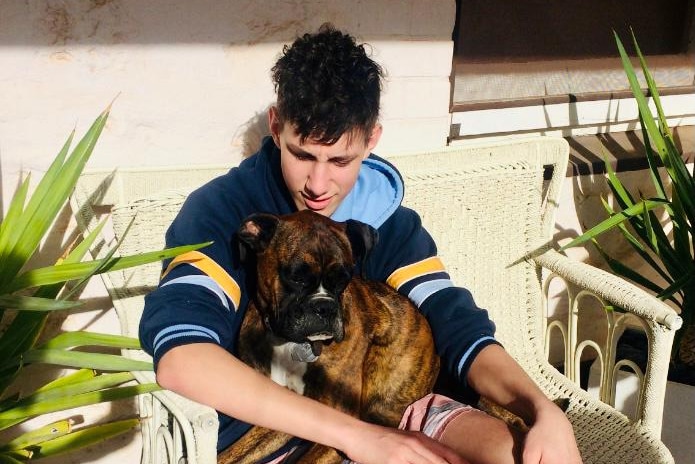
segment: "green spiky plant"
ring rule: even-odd
[[[80,331],[62,333],[46,341],[42,340],[47,319],[51,313],[69,310],[81,304],[73,300],[76,290],[95,274],[122,269],[169,258],[205,245],[194,245],[124,257],[113,257],[114,248],[104,259],[82,261],[96,239],[103,224],[76,246],[64,252],[53,266],[33,268],[27,265],[59,213],[63,208],[96,144],[108,117],[108,109],[100,115],[70,153],[73,132],[33,192],[29,194],[29,175],[19,186],[0,225],[0,360],[0,432],[12,437],[13,428],[41,415],[94,404],[128,398],[158,389],[157,384],[133,385],[131,371],[152,370],[151,363],[129,359],[119,355],[95,352],[91,347],[108,347],[112,349],[135,349],[140,346],[138,340],[126,337]],[[74,429],[71,419],[66,418],[28,432],[14,434],[14,438],[0,441],[0,464],[15,464],[71,451],[102,441],[130,430],[138,424],[138,418],[122,420]],[[47,364],[72,368],[69,372],[27,394],[15,393],[27,366],[34,364]]]
[[[649,93],[657,112],[656,118],[651,112],[647,98],[641,88],[633,66],[617,33],[615,38],[624,68],[639,109],[639,117],[649,168],[650,177],[656,192],[655,198],[638,198],[627,190],[606,161],[608,183],[620,210],[616,211],[604,200],[604,205],[609,217],[563,247],[565,249],[589,242],[593,243],[614,272],[652,291],[662,300],[672,302],[680,311],[684,326],[676,333],[671,359],[695,367],[695,327],[693,320],[695,309],[695,258],[693,252],[695,245],[695,181],[692,172],[684,162],[665,118],[656,84],[650,72],[633,33],[632,38],[648,88]],[[596,241],[596,237],[605,232],[618,228],[637,255],[657,273],[665,284],[651,280],[607,254]],[[658,168],[663,167],[668,176],[668,184],[664,185]],[[660,221],[654,211],[658,208],[666,211],[665,220]],[[626,225],[632,226],[631,231]]]

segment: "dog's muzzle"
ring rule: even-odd
[[[278,336],[296,344],[292,351],[292,358],[298,361],[309,362],[315,361],[321,353],[323,347],[333,342],[341,342],[345,336],[340,302],[332,295],[320,289],[302,300],[296,300],[282,312],[283,316],[274,325],[273,332]]]
[[[332,341],[341,342],[344,337],[341,306],[338,300],[330,294],[323,292],[318,292],[311,295],[306,302],[307,318],[309,325],[306,339],[311,342],[317,342],[321,341],[325,342]],[[314,330],[311,330],[315,323]]]

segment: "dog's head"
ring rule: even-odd
[[[281,339],[297,343],[310,343],[315,354],[320,351],[321,344],[342,341],[344,337],[345,314],[341,302],[343,293],[353,276],[356,266],[361,265],[376,241],[376,231],[365,224],[351,220],[344,223],[338,223],[311,211],[307,210],[284,216],[265,214],[254,214],[242,222],[237,234],[241,247],[242,262],[255,263],[255,293],[252,297],[267,329]]]

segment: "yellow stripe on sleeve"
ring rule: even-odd
[[[432,273],[445,271],[445,267],[439,257],[431,257],[398,269],[391,274],[387,279],[387,284],[396,290],[405,283],[420,276]]]
[[[163,278],[173,269],[177,266],[184,263],[192,265],[210,277],[218,284],[233,303],[235,308],[238,309],[240,303],[241,289],[234,279],[218,264],[206,255],[198,251],[191,251],[180,255],[173,259],[162,274],[161,278]]]

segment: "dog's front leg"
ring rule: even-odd
[[[288,464],[292,463],[303,464],[341,464],[344,458],[335,449],[318,444],[314,444],[310,449],[297,460],[288,461]]]
[[[260,427],[253,427],[242,437],[217,456],[217,464],[254,464],[259,462],[277,450],[292,438],[290,435]]]

